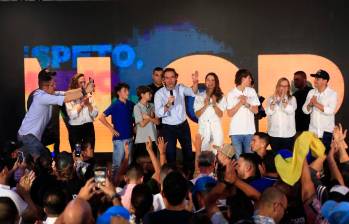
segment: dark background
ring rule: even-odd
[[[23,46],[64,44],[68,45],[81,44],[117,43],[127,40],[132,34],[134,27],[144,32],[158,24],[174,24],[188,22],[196,26],[199,30],[212,36],[217,40],[234,49],[234,55],[229,58],[239,67],[245,67],[257,75],[257,54],[282,54],[293,53],[316,54],[328,58],[338,66],[344,76],[345,84],[349,81],[346,75],[349,70],[348,58],[349,54],[349,9],[348,4],[343,1],[313,0],[293,1],[231,1],[205,1],[201,0],[189,1],[128,1],[111,2],[88,2],[62,3],[52,2],[30,3],[0,3],[0,72],[1,98],[0,121],[0,140],[15,139],[17,131],[25,114],[24,105],[24,87]],[[348,93],[345,92],[344,102],[335,119],[347,125],[344,115],[349,113]]]

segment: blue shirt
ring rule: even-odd
[[[53,95],[46,92],[40,89],[39,89],[34,92],[33,97],[33,101],[30,107],[23,120],[20,128],[18,132],[19,135],[24,135],[33,134],[40,142],[43,133],[47,125],[51,118],[52,112],[52,105],[58,105],[62,106],[64,102],[64,96],[60,95]],[[62,92],[58,92],[55,94],[62,94]]]
[[[156,92],[154,100],[155,108],[155,113],[157,117],[162,118],[162,123],[170,125],[177,125],[183,123],[186,119],[185,96],[190,96],[195,97],[195,94],[192,89],[181,84],[177,84],[173,91],[173,95],[175,98],[174,105],[171,106],[167,112],[165,112],[165,106],[168,101],[170,95],[170,91],[165,87],[163,87]]]
[[[122,140],[131,138],[133,133],[133,116],[132,118],[134,103],[128,100],[124,103],[117,99],[117,100],[112,103],[104,112],[104,115],[107,116],[111,115],[112,117],[112,123],[115,130],[119,133],[118,137],[113,136],[113,140]]]

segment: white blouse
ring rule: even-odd
[[[281,99],[277,99],[273,96],[268,98],[267,103],[266,111],[268,122],[268,134],[273,137],[287,138],[292,137],[296,134],[295,121],[295,110],[297,109],[297,105],[296,98],[293,96],[287,100],[287,98],[284,99],[288,101],[286,108],[283,104]],[[272,103],[275,103],[273,110],[271,107]]]
[[[216,114],[214,109],[212,105],[213,104],[210,104],[202,114],[201,115],[198,120],[200,125],[200,121],[219,121],[220,123],[221,118]],[[202,93],[198,93],[195,97],[194,106],[194,111],[196,112],[202,108],[204,106],[206,97],[207,97],[206,92],[200,92]],[[225,111],[226,107],[226,100],[224,96],[223,96],[221,100],[217,103],[218,108],[223,112]],[[212,102],[212,99],[210,99],[210,103],[213,103]]]
[[[91,94],[89,97],[89,101],[94,109],[90,112],[87,105],[84,106],[78,114],[77,107],[80,105],[81,101],[80,99],[65,103],[68,116],[69,116],[69,124],[72,125],[81,125],[86,123],[93,122],[95,118],[96,118],[98,114],[98,110],[96,106],[95,102]]]

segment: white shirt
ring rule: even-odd
[[[165,87],[163,87],[157,91],[154,98],[155,112],[156,116],[162,119],[163,124],[173,125],[177,125],[183,123],[186,119],[185,96],[189,96],[196,97],[192,89],[181,84],[177,84],[173,90],[173,95],[175,98],[174,105],[171,105],[168,111],[164,112],[165,110],[165,106],[168,101],[170,95],[170,91]]]
[[[161,194],[162,193],[158,193],[158,194],[153,195],[153,207],[154,211],[158,211],[166,208],[165,205],[163,198]]]
[[[14,191],[10,189],[10,186],[6,185],[4,185],[0,184],[0,197],[7,197],[11,199],[14,203],[15,204],[19,214],[19,216],[22,216],[23,212],[25,211],[28,206],[28,204]]]
[[[44,222],[43,220],[43,224],[54,224],[56,221],[58,217],[47,217],[47,218]]]
[[[38,88],[33,95],[33,101],[30,107],[23,120],[20,128],[18,132],[19,135],[24,135],[33,134],[40,142],[43,133],[47,125],[51,118],[52,112],[52,105],[63,105],[64,101],[64,96],[60,94],[64,92],[56,92],[55,95],[49,94],[42,90]]]
[[[285,99],[289,101],[285,108],[281,99],[276,99],[273,97],[269,97],[267,101],[266,112],[268,120],[268,134],[273,137],[288,138],[292,137],[296,134],[295,121],[295,111],[297,108],[297,104],[296,99],[293,95],[290,99]],[[274,110],[271,109],[271,104],[275,101]]]
[[[214,109],[211,103],[212,103],[212,99],[210,99],[210,103],[209,105],[201,115],[198,120],[200,126],[201,121],[202,122],[209,121],[216,122],[220,122],[221,118],[216,114]],[[194,111],[196,112],[202,108],[204,106],[206,97],[207,97],[206,90],[205,92],[199,93],[195,96],[194,105]],[[225,111],[226,107],[226,100],[224,96],[223,97],[217,104],[218,108],[223,112]]]
[[[89,110],[88,106],[84,106],[78,114],[77,107],[80,105],[81,101],[80,99],[69,102],[65,104],[66,106],[67,113],[69,117],[69,124],[74,126],[75,125],[82,125],[86,123],[93,122],[95,118],[96,118],[98,114],[98,110],[95,104],[95,102],[92,96],[92,95],[89,94],[89,101],[91,104],[93,108],[91,112]]]
[[[254,114],[251,110],[244,106],[241,106],[231,119],[229,133],[229,135],[243,135],[254,134],[255,132]],[[260,104],[256,91],[252,88],[248,87],[245,87],[244,91],[241,91],[236,87],[230,91],[227,96],[227,109],[231,109],[239,103],[239,97],[243,95],[247,97],[247,103],[253,106],[259,106]]]
[[[335,125],[335,113],[337,102],[337,93],[333,90],[331,88],[327,87],[324,91],[320,93],[317,89],[310,90],[308,94],[305,102],[302,109],[305,114],[310,114],[310,118],[309,131],[315,133],[321,139],[324,131],[332,133],[334,129]],[[317,96],[317,101],[324,106],[324,112],[320,111],[319,109],[314,106],[308,111],[307,107],[310,101],[313,96]]]

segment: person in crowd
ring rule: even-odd
[[[294,137],[296,133],[295,120],[295,112],[297,105],[296,98],[293,96],[291,96],[290,89],[290,84],[287,78],[282,77],[278,81],[275,90],[274,95],[268,98],[267,101],[266,112],[268,120],[268,133],[270,137],[270,143],[272,150],[277,151],[281,149],[285,149],[292,150],[293,148]]]
[[[154,100],[155,106],[155,113],[157,117],[162,118],[162,128],[161,133],[167,143],[166,157],[168,163],[176,163],[176,144],[178,139],[182,148],[184,166],[185,170],[194,170],[194,158],[192,150],[192,144],[190,130],[186,117],[185,100],[185,96],[190,96],[194,97],[198,89],[198,73],[196,72],[192,75],[193,87],[189,88],[181,84],[177,84],[178,75],[174,68],[166,68],[163,73],[164,77],[164,85],[166,85],[156,92]]]
[[[311,74],[311,76],[315,78],[314,83],[314,89],[310,90],[308,94],[305,102],[302,109],[305,114],[310,114],[310,118],[309,131],[315,133],[317,137],[321,139],[325,146],[328,153],[332,139],[332,135],[335,125],[335,117],[337,102],[337,93],[328,86],[330,78],[329,74],[323,70],[318,70],[316,74]]]
[[[253,136],[251,143],[251,147],[252,151],[256,154],[258,161],[258,165],[259,171],[262,177],[258,179],[251,182],[251,185],[255,188],[260,192],[262,192],[267,188],[272,186],[278,179],[278,175],[276,169],[274,160],[275,154],[272,150],[268,150],[267,148],[269,144],[269,140],[270,138],[268,134],[263,132],[256,132]]]
[[[153,149],[156,150],[156,144],[155,144],[157,137],[157,132],[156,127],[159,123],[159,119],[155,116],[155,112],[154,105],[150,102],[152,95],[152,90],[147,86],[139,86],[137,89],[137,94],[139,101],[134,107],[133,111],[135,122],[136,128],[135,147],[133,156],[135,160],[140,155],[146,154],[146,143],[150,137],[153,145]]]
[[[129,166],[127,171],[126,173],[125,180],[126,184],[123,189],[119,189],[121,190],[117,192],[121,197],[121,200],[123,205],[126,209],[130,210],[131,206],[131,198],[132,192],[134,188],[137,184],[141,184],[143,181],[143,172],[142,168],[138,165],[132,165],[130,166]]]
[[[54,224],[58,217],[64,210],[65,208],[68,203],[66,196],[62,190],[63,189],[55,188],[49,188],[45,193],[43,197],[43,209],[45,213],[47,218],[46,219],[43,223],[46,224]]]
[[[95,146],[95,132],[93,122],[98,114],[98,110],[95,103],[92,93],[90,93],[85,96],[79,99],[65,103],[66,110],[69,118],[69,126],[70,124],[69,133],[69,141],[72,151],[74,151],[76,143],[82,145],[85,141],[91,143],[93,150]],[[76,73],[71,79],[69,87],[69,90],[80,88],[85,88],[87,84],[86,81],[85,75],[81,73]]]
[[[297,71],[294,73],[294,77],[293,79],[296,90],[293,94],[293,95],[296,99],[297,103],[297,108],[295,112],[296,129],[297,133],[299,133],[303,131],[307,131],[309,128],[310,119],[310,115],[303,112],[302,108],[305,102],[307,95],[312,88],[312,87],[307,85],[307,76],[305,72],[303,71]]]
[[[80,198],[76,198],[76,199],[70,201],[66,207],[65,208],[63,212],[58,218],[55,223],[58,224],[72,223],[77,224],[91,224],[95,223],[93,218],[92,213],[91,207],[87,201]]]
[[[265,190],[262,194],[260,199],[257,203],[255,207],[255,213],[253,217],[252,218],[254,223],[257,224],[276,223],[280,223],[280,222],[284,215],[287,208],[287,198],[285,194],[278,189],[274,187],[270,187]]]
[[[189,223],[192,213],[186,210],[185,209],[185,199],[188,193],[188,188],[187,181],[182,174],[176,171],[172,171],[174,172],[169,173],[164,180],[162,194],[164,198],[166,209],[151,213],[148,213],[144,218],[143,223],[146,224],[169,223],[167,224],[176,223],[180,223],[184,224]]]
[[[65,152],[62,152],[56,157],[53,169],[57,180],[58,181],[57,186],[59,186],[62,188],[69,199],[75,198],[83,184],[83,182],[78,178],[74,168],[74,161],[72,157],[69,153]]]
[[[125,151],[125,144],[127,141],[130,151],[130,155],[132,155],[132,147],[133,125],[134,121],[132,116],[133,112],[134,103],[128,100],[129,92],[129,85],[125,83],[120,83],[115,87],[115,91],[117,98],[102,114],[99,119],[102,123],[104,125],[109,129],[113,136],[113,147],[114,145],[112,165],[113,169],[113,175],[116,176],[119,171],[121,163],[124,157]],[[106,117],[110,116],[111,114],[112,120],[112,125],[107,121]],[[131,157],[129,161],[131,163],[132,159]]]
[[[52,105],[58,105],[62,106],[64,102],[69,102],[80,98],[92,92],[94,87],[92,82],[84,88],[75,89],[65,92],[56,92],[56,84],[54,79],[56,72],[51,71],[46,68],[40,71],[38,75],[38,79],[39,89],[34,93],[32,105],[30,107],[23,120],[18,132],[18,140],[23,143],[23,151],[32,155],[35,159],[39,157],[41,153],[45,153],[44,147],[41,142],[41,138],[44,131],[51,117]]]
[[[241,69],[236,72],[235,79],[235,83],[236,87],[229,92],[227,96],[227,113],[231,120],[230,124],[229,135],[231,139],[232,144],[235,148],[237,157],[239,157],[241,153],[245,152],[251,152],[250,148],[250,144],[252,137],[256,130],[255,129],[254,114],[258,114],[258,107],[260,104],[256,91],[251,87],[252,74],[248,70],[244,69]]]
[[[146,184],[137,184],[133,189],[131,197],[131,213],[130,224],[139,224],[143,223],[143,220],[146,214],[147,214],[153,210],[153,196],[149,188]]]
[[[153,70],[152,75],[152,83],[148,85],[152,92],[151,92],[152,94],[150,102],[153,103],[154,103],[154,98],[157,91],[163,87],[163,68],[159,67],[155,67]]]
[[[196,159],[195,163],[197,164],[196,167],[196,169],[194,173],[194,177],[191,181],[194,185],[198,178],[205,176],[214,176],[215,164],[215,156],[213,152],[209,151],[200,152],[199,150],[196,150]]]
[[[194,106],[194,110],[196,115],[199,119],[198,124],[198,133],[203,137],[201,149],[203,151],[208,150],[212,150],[216,153],[215,147],[221,147],[223,144],[223,131],[221,123],[221,118],[226,107],[226,101],[222,91],[220,87],[218,77],[215,73],[211,72],[206,75],[205,80],[205,85],[206,89],[203,93],[198,93],[195,97]]]
[[[12,190],[9,185],[8,181],[10,177],[9,167],[6,161],[0,158],[0,197],[6,197],[11,199],[15,205],[18,214],[23,221],[27,221],[39,218],[39,213],[36,205],[33,201],[30,194],[30,189],[33,182],[35,178],[35,172],[31,171],[23,176],[21,178],[19,182],[16,186],[16,191]]]
[[[19,213],[15,204],[12,199],[8,197],[4,197],[0,196],[0,223],[4,223],[15,224],[19,223],[20,219]]]

